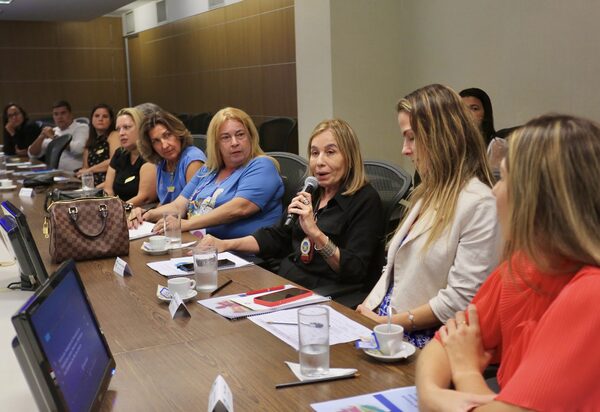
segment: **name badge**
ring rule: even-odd
[[[125,184],[130,182],[134,180],[135,180],[136,176],[134,175],[135,176],[131,176],[125,179],[124,182]]]

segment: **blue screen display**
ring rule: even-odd
[[[74,272],[70,271],[31,316],[32,324],[35,332],[52,370],[55,383],[60,389],[70,411],[86,410],[90,408],[103,378],[104,372],[109,362],[109,357],[93,318],[85,297],[79,285]]]

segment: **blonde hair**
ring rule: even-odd
[[[563,264],[589,265],[600,266],[600,161],[600,125],[589,120],[566,115],[545,115],[529,121],[525,127],[511,134],[507,159],[505,163],[508,173],[507,182],[508,204],[507,241],[505,247],[505,258],[510,258],[518,251],[527,254],[540,269],[550,271]]]
[[[242,123],[248,134],[248,138],[251,144],[251,153],[248,161],[256,157],[262,156],[266,156],[259,144],[259,137],[257,129],[249,115],[242,110],[230,107],[226,107],[218,111],[213,117],[209,125],[207,132],[207,145],[206,150],[207,160],[205,165],[209,172],[216,172],[224,167],[224,162],[219,147],[219,138],[218,134],[222,125],[228,120],[235,120]],[[270,157],[269,158],[279,171],[279,163],[274,159]]]
[[[416,149],[420,159],[427,165],[426,170],[421,176],[422,182],[413,191],[410,197],[413,207],[417,200],[422,200],[421,215],[429,212],[438,211],[428,239],[424,247],[424,251],[440,236],[453,220],[459,195],[467,182],[474,177],[491,187],[494,180],[488,163],[484,141],[467,108],[458,94],[448,87],[436,83],[416,90],[399,101],[397,105],[398,114],[403,111],[409,115],[411,127],[415,137]]]
[[[141,128],[144,118],[144,117],[141,111],[132,107],[127,108],[123,108],[119,110],[115,119],[118,119],[118,117],[125,115],[129,116],[133,121],[138,132],[138,138],[136,142],[136,147],[141,134]]]
[[[346,165],[346,170],[340,187],[346,189],[343,195],[353,195],[367,183],[359,142],[355,133],[348,123],[340,119],[333,119],[320,122],[313,130],[309,140],[307,149],[308,157],[310,160],[312,142],[315,137],[326,131],[330,131],[335,138]]]

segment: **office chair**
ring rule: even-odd
[[[298,191],[302,188],[305,177],[307,176],[308,164],[307,160],[300,156],[292,153],[280,152],[267,152],[266,154],[274,158],[279,162],[280,168],[280,175],[283,181],[284,187],[284,194],[282,198],[283,207],[286,208]]]
[[[267,152],[286,152],[297,151],[297,141],[298,137],[297,126],[297,122],[294,118],[282,117],[266,121],[261,124],[259,129],[260,145],[263,150]]]
[[[280,152],[267,152],[266,155],[272,157],[278,161],[280,168],[280,173],[284,186],[284,193],[282,200],[283,214],[287,214],[286,210],[289,204],[298,191],[302,188],[304,180],[307,175],[308,168],[308,164],[307,160],[300,156],[292,153]],[[251,260],[256,264],[276,274],[280,265],[281,259],[273,258],[268,258],[264,259],[257,257],[252,257]],[[248,259],[248,257],[243,258]]]
[[[404,208],[399,202],[408,195],[412,180],[411,175],[401,168],[386,162],[366,160],[364,163],[365,171],[370,183],[377,191],[381,199],[384,211],[385,227],[385,232],[386,238],[395,230],[404,212]]]
[[[73,137],[69,134],[67,134],[59,137],[56,137],[53,141],[49,143],[46,149],[45,156],[45,162],[49,167],[54,169],[58,169],[60,158],[63,152],[69,144]]]
[[[207,139],[206,135],[194,134],[192,136],[194,146],[198,147],[199,148],[206,154]]]
[[[331,296],[335,301],[351,308],[355,308],[358,304],[362,303],[381,275],[381,269],[385,256],[385,248],[388,238],[395,230],[405,211],[403,206],[399,202],[408,195],[412,180],[412,176],[399,167],[382,161],[364,161],[365,172],[370,183],[378,193],[382,202],[384,214],[384,237],[381,241],[381,246],[374,256],[374,260],[369,273],[362,284],[329,286],[315,289],[315,293]]]
[[[189,119],[187,127],[189,131],[193,134],[197,134],[206,135],[208,127],[212,118],[212,114],[208,112],[204,112],[206,113],[201,113],[193,116]]]
[[[189,114],[185,113],[180,113],[176,114],[176,116],[189,130],[189,122],[191,118],[191,117]]]

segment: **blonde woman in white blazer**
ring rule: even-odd
[[[483,139],[461,98],[452,89],[439,85],[430,85],[415,91],[399,101],[397,108],[399,125],[404,139],[403,153],[411,158],[423,181],[411,194],[412,205],[388,247],[387,262],[380,279],[357,311],[379,323],[386,323],[388,307],[394,313],[392,321],[404,326],[409,341],[421,348],[430,339],[436,328],[460,310],[464,310],[483,282],[498,262],[500,236],[498,230],[495,200],[491,190],[492,176],[487,160]]]

